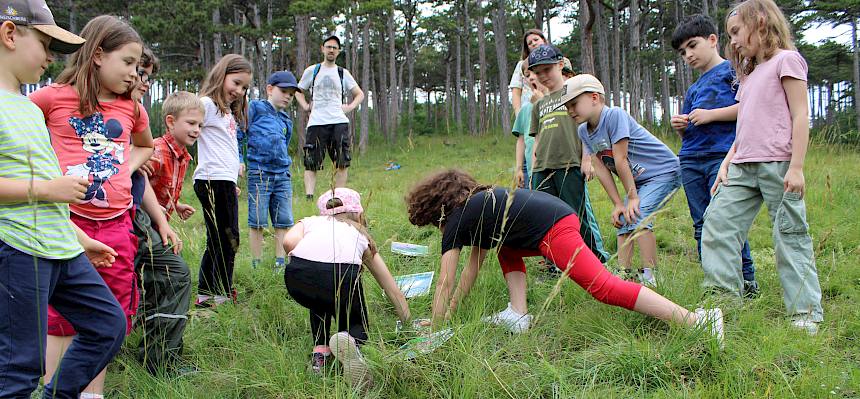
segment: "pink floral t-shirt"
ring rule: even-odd
[[[53,84],[40,89],[28,96],[44,113],[52,144],[63,174],[86,177],[89,181],[84,203],[69,205],[72,213],[94,220],[105,220],[115,218],[129,209],[132,203],[130,171],[128,163],[130,152],[131,134],[137,134],[146,130],[149,123],[148,116],[144,108],[130,99],[121,98],[108,102],[101,102],[101,109],[90,115],[82,115],[79,111],[79,96],[73,86]]]
[[[792,153],[792,121],[787,98],[781,79],[787,77],[806,81],[808,68],[805,60],[797,51],[782,50],[763,63],[758,65],[751,74],[741,81],[737,97],[739,104],[735,144],[736,152],[731,163],[790,161]]]

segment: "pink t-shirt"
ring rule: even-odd
[[[367,249],[369,244],[367,238],[351,225],[337,220],[330,216],[314,216],[301,219],[304,229],[304,237],[289,254],[310,261],[329,263],[362,264],[362,255]]]
[[[84,116],[79,111],[79,97],[73,86],[53,84],[40,89],[28,96],[44,113],[52,144],[60,163],[61,171],[66,175],[73,175],[89,178],[89,184],[84,203],[70,205],[71,212],[93,220],[104,220],[116,217],[128,210],[132,203],[130,171],[128,163],[130,152],[131,134],[144,132],[148,126],[148,116],[144,108],[130,99],[118,98],[113,101],[100,103],[102,108],[92,115]],[[139,113],[135,117],[135,108]]]
[[[741,81],[737,97],[739,104],[735,144],[736,152],[731,163],[790,161],[792,153],[792,121],[787,98],[781,78],[788,77],[806,81],[808,68],[805,60],[797,51],[783,50],[776,54],[769,60],[755,67],[752,73]]]

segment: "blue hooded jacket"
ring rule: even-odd
[[[254,100],[249,103],[248,120],[248,126],[246,131],[238,130],[237,135],[242,161],[246,163],[248,170],[259,170],[270,173],[283,173],[288,171],[291,164],[291,159],[288,153],[288,148],[291,137],[293,122],[285,111],[277,111],[269,101],[263,100]]]

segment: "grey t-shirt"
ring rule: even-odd
[[[337,66],[329,67],[321,65],[315,81],[313,79],[313,73],[317,63],[305,69],[297,86],[306,94],[313,81],[312,100],[312,106],[308,126],[348,123],[350,121],[342,110],[343,100],[342,95],[351,91],[357,84],[350,72],[344,68],[343,84],[346,88],[342,88]]]
[[[676,173],[680,167],[678,158],[667,146],[635,121],[626,111],[620,108],[604,106],[600,116],[599,124],[593,132],[588,131],[587,123],[581,124],[578,128],[578,134],[583,144],[583,151],[590,155],[597,154],[599,158],[608,169],[617,175],[613,153],[612,145],[623,139],[628,139],[628,159],[635,182],[638,186],[652,179]]]

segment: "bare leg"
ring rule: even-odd
[[[59,336],[47,335],[45,379],[46,383],[51,380],[59,365],[61,358],[73,340],[73,336]]]
[[[252,259],[257,260],[261,259],[262,255],[262,246],[264,231],[264,229],[260,228],[249,228],[249,242],[250,250],[252,255]],[[280,246],[276,245],[276,250]],[[282,252],[284,250],[281,248]]]
[[[316,183],[316,171],[304,170],[304,179],[305,191],[306,195],[314,196],[315,187]]]
[[[640,291],[636,302],[633,309],[636,312],[657,318],[661,320],[677,323],[681,325],[694,326],[697,318],[696,314],[678,305],[648,288],[643,286]]]
[[[645,229],[637,238],[637,243],[639,247],[640,258],[644,267],[655,267],[657,264],[657,259],[656,238],[653,231]]]
[[[618,258],[619,264],[623,269],[631,269],[632,265],[633,252],[634,252],[633,242],[629,240],[630,234],[617,235]]]
[[[95,377],[85,389],[84,392],[97,394],[102,395],[104,394],[104,386],[106,375],[106,367]]]
[[[281,258],[285,258],[286,252],[282,244],[285,236],[288,230],[289,229],[283,229],[275,228],[275,240],[274,244],[276,257]]]
[[[346,187],[348,172],[347,168],[339,168],[336,170],[335,177],[335,187]]]
[[[528,310],[527,309],[526,295],[527,285],[526,274],[519,271],[512,271],[505,274],[504,275],[508,290],[512,309],[518,313],[523,314],[527,314]]]

